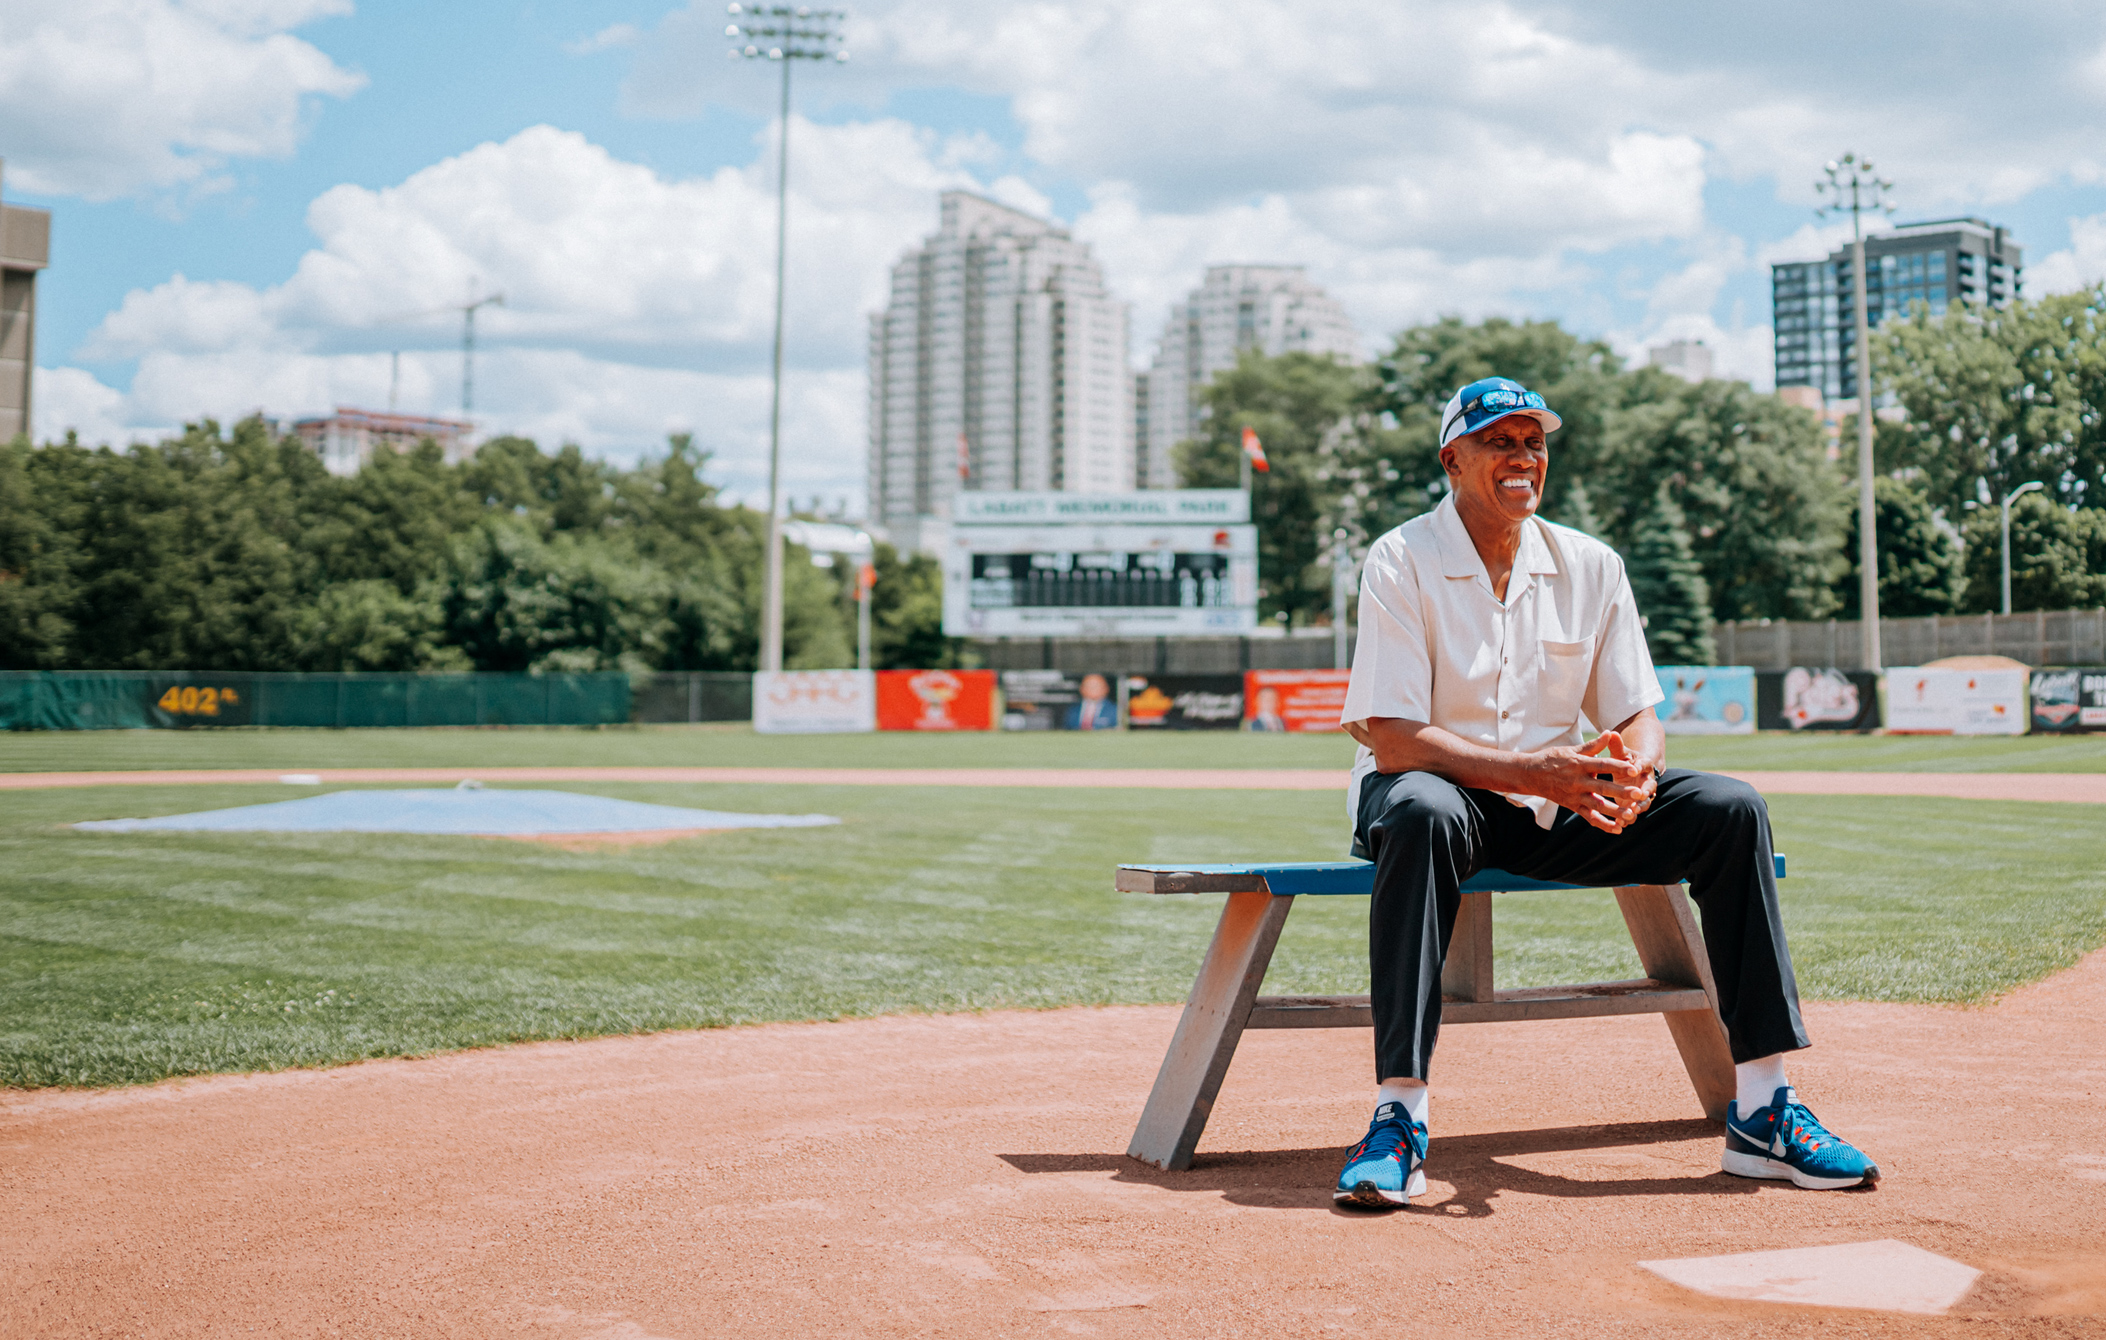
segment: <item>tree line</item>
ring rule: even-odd
[[[405,670],[753,670],[758,655],[765,516],[723,503],[704,476],[709,457],[686,435],[673,435],[664,454],[627,469],[588,458],[574,445],[549,454],[524,437],[497,437],[457,464],[429,442],[402,453],[380,450],[355,477],[330,476],[312,451],[253,418],[224,431],[208,421],[162,443],[119,451],[66,441],[33,448],[22,438],[0,448],[0,669]],[[940,632],[940,575],[933,560],[877,547],[873,652],[880,666],[949,665],[957,653]],[[821,568],[793,545],[785,569],[785,660],[793,668],[854,664],[853,575],[845,558]]]
[[[1542,393],[1565,425],[1553,438],[1543,514],[1601,538],[1624,554],[1658,661],[1707,664],[1713,657],[1713,620],[1857,618],[1858,590],[1855,435],[1832,444],[1818,416],[1735,381],[1688,382],[1651,367],[1626,368],[1607,345],[1570,334],[1555,322],[1447,319],[1404,331],[1376,363],[1358,366],[1311,354],[1246,355],[1202,389],[1202,433],[1178,447],[1181,479],[1189,487],[1234,487],[1243,426],[1257,429],[1271,468],[1256,478],[1253,505],[1260,532],[1261,617],[1299,624],[1322,622],[1331,607],[1330,548],[1341,530],[1356,555],[1384,531],[1437,504],[1447,488],[1437,454],[1438,413],[1457,387],[1490,375],[1509,376]],[[1881,613],[1891,618],[2000,609],[1999,498],[2019,481],[2041,478],[2052,491],[2019,499],[2012,520],[2014,610],[2106,605],[2106,292],[2094,290],[1988,312],[1960,306],[1937,318],[1923,308],[1876,331],[1876,381],[1893,395],[1878,424],[1875,495]]]
[[[759,512],[721,503],[693,438],[675,434],[664,452],[627,468],[504,436],[452,464],[433,445],[376,455],[355,477],[329,476],[313,453],[254,418],[226,430],[204,422],[163,443],[119,451],[67,442],[0,446],[0,668],[206,668],[272,670],[750,670],[757,664],[765,521]],[[1498,374],[1540,390],[1565,423],[1553,439],[1544,514],[1606,540],[1625,556],[1659,661],[1709,662],[1713,620],[1857,617],[1855,442],[1831,443],[1817,415],[1732,381],[1685,382],[1548,322],[1480,321],[1446,319],[1405,330],[1373,364],[1249,353],[1203,388],[1202,432],[1177,448],[1185,487],[1235,487],[1243,426],[1258,430],[1272,467],[1255,481],[1263,618],[1307,625],[1329,617],[1333,536],[1342,531],[1356,555],[1381,533],[1437,504],[1446,488],[1437,453],[1438,411],[1457,386]],[[2091,290],[1988,311],[1960,305],[1937,317],[1922,307],[1876,331],[1876,379],[1892,396],[1877,429],[1880,609],[1889,616],[1972,613],[1999,607],[1998,498],[2031,478],[2050,486],[2013,507],[2013,607],[2064,609],[2106,604],[2106,290]],[[877,547],[873,649],[879,666],[944,667],[968,654],[940,632],[941,578],[935,560]],[[785,571],[785,660],[792,667],[836,667],[854,662],[853,577],[845,560],[820,568],[794,549]]]

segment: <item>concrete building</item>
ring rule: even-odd
[[[869,342],[869,508],[871,520],[901,549],[933,550],[959,489],[1112,493],[1133,488],[1134,414],[1128,360],[1129,307],[1109,294],[1090,249],[1050,222],[963,191],[942,194],[939,230],[894,266],[888,307],[871,318]]]
[[[1136,485],[1142,488],[1176,488],[1173,449],[1177,442],[1197,435],[1200,422],[1199,391],[1214,374],[1231,367],[1245,348],[1270,356],[1296,351],[1332,355],[1356,362],[1360,356],[1359,336],[1341,305],[1308,279],[1302,266],[1248,264],[1209,266],[1200,286],[1170,311],[1152,363],[1136,398],[1148,408],[1136,444]]]
[[[1985,307],[2003,307],[2022,295],[2022,250],[2001,227],[1970,217],[1905,225],[1866,238],[1867,321],[1874,328],[1889,317],[1903,315],[1919,300],[1936,316],[1957,301]],[[1852,248],[1846,243],[1821,261],[1773,265],[1773,312],[1776,385],[1813,387],[1827,400],[1856,397]]]
[[[1690,382],[1701,382],[1713,376],[1714,364],[1713,352],[1699,340],[1677,339],[1648,350],[1649,364]]]
[[[474,425],[466,420],[378,412],[339,406],[332,416],[297,420],[291,432],[320,457],[329,473],[342,476],[355,475],[378,448],[405,452],[429,437],[441,447],[448,462],[458,462],[473,453],[468,440]]]
[[[48,265],[50,216],[46,210],[0,205],[0,442],[32,432],[32,384],[35,362],[34,339],[37,273]]]

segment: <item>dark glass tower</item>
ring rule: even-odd
[[[1868,324],[1875,327],[1890,316],[1905,315],[1915,302],[1923,302],[1934,316],[1956,302],[1992,307],[2006,306],[2022,293],[2022,250],[2002,228],[1973,217],[1910,224],[1866,238]],[[1773,326],[1777,386],[1813,386],[1828,400],[1856,397],[1852,248],[1844,244],[1823,261],[1773,265]]]

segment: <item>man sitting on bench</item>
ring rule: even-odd
[[[1369,937],[1378,1088],[1373,1124],[1338,1178],[1336,1200],[1377,1207],[1401,1204],[1424,1190],[1429,1068],[1442,1014],[1441,972],[1460,902],[1459,885],[1481,867],[1586,886],[1688,883],[1697,905],[1737,1074],[1722,1163],[1726,1172],[1828,1189],[1876,1182],[1876,1165],[1820,1125],[1787,1082],[1782,1054],[1808,1046],[1780,915],[1766,805],[1750,786],[1722,776],[1664,767],[1665,733],[1652,708],[1662,697],[1621,559],[1603,542],[1537,518],[1549,462],[1545,435],[1561,425],[1540,396],[1497,376],[1464,386],[1442,411],[1440,456],[1451,490],[1437,507],[1380,537],[1363,568],[1358,642],[1343,717],[1359,747],[1348,797],[1357,854],[1376,863]],[[1583,746],[1579,718],[1614,726]]]

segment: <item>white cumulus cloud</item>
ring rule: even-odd
[[[0,9],[0,115],[10,183],[33,192],[101,200],[161,189],[210,187],[221,166],[234,158],[284,157],[294,151],[316,98],[349,96],[365,82],[290,31],[314,19],[351,12],[350,0],[12,0]]]

